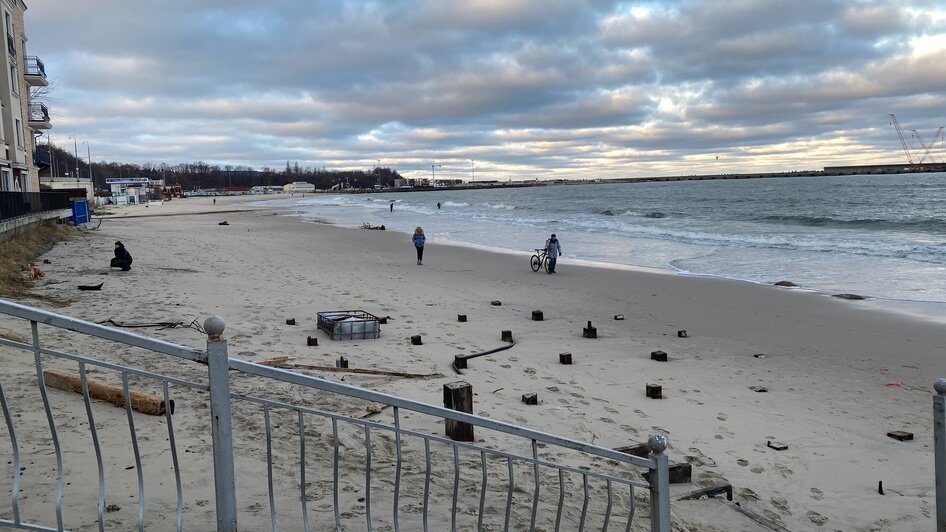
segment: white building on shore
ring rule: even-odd
[[[283,190],[289,193],[310,193],[315,191],[315,185],[307,182],[295,182],[284,185]]]

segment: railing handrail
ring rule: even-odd
[[[260,377],[270,378],[289,383],[389,405],[438,417],[447,418],[485,428],[540,442],[589,453],[651,469],[656,467],[656,461],[607,448],[589,444],[576,440],[558,436],[500,421],[383,393],[317,377],[296,373],[282,369],[233,358],[230,358],[230,368]]]
[[[0,298],[0,312],[24,319],[85,334],[92,336],[122,343],[197,362],[206,364],[207,357],[203,350],[173,343],[141,335],[133,332],[125,331],[40,309],[33,308]]]

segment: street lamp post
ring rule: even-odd
[[[80,179],[79,168],[79,163],[77,145],[77,139],[73,134],[68,137],[74,139],[74,146],[75,168],[75,177]]]
[[[378,158],[376,169],[377,167],[378,181],[378,188],[380,189],[382,185],[381,178],[380,158],[379,160]]]
[[[432,172],[432,181],[431,185],[434,186],[435,184],[435,167],[439,167],[443,165],[436,164],[432,164],[431,166]]]
[[[94,179],[91,159],[90,144],[88,141],[84,141],[87,147],[87,157],[89,168],[89,176],[90,182],[94,183]]]
[[[475,164],[473,159],[470,159],[471,163],[471,181],[474,182],[475,182]]]

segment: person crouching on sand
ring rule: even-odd
[[[417,257],[417,265],[422,265],[423,256],[425,241],[425,237],[424,232],[422,228],[418,226],[416,228],[412,238],[413,243],[416,249]]]
[[[121,241],[116,241],[114,251],[115,257],[111,260],[110,267],[117,267],[122,269],[122,271],[128,271],[133,261],[132,257],[126,249]]]

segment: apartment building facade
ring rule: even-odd
[[[6,67],[0,70],[0,141],[2,145],[0,152],[0,191],[39,192],[39,167],[43,161],[33,161],[36,141],[43,131],[52,127],[47,106],[41,102],[30,102],[31,88],[48,86],[44,64],[39,57],[27,55],[27,41],[24,24],[27,5],[21,0],[0,0],[0,13],[4,42],[0,42],[6,59]]]

